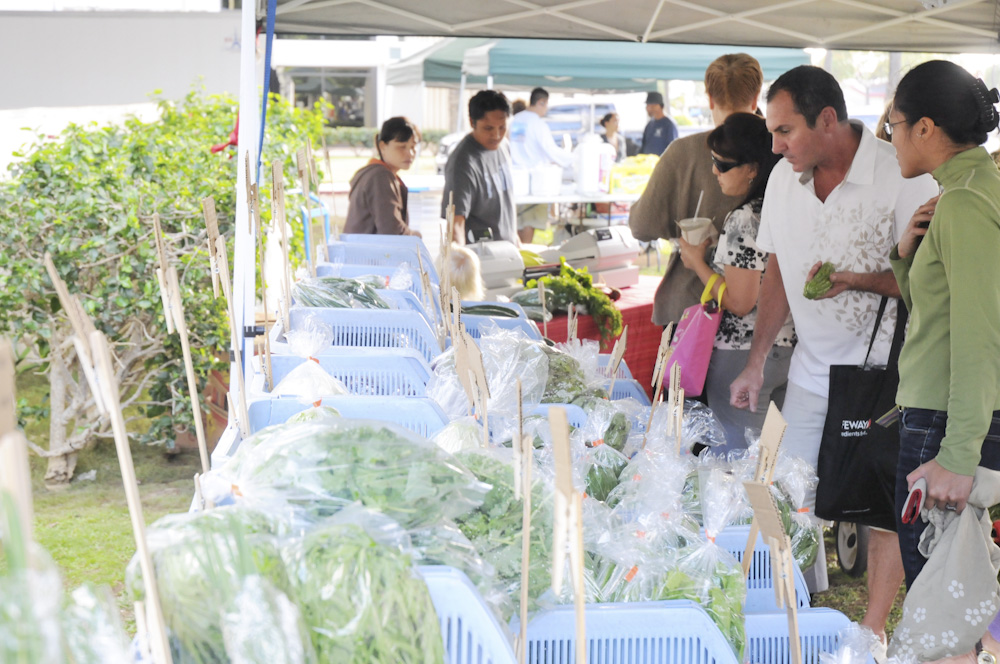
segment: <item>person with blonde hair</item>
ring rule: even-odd
[[[676,221],[694,216],[701,198],[701,206],[697,216],[712,218],[717,231],[721,232],[728,213],[739,206],[742,200],[740,196],[723,194],[713,170],[712,157],[707,140],[709,131],[673,140],[660,158],[640,199],[631,207],[628,226],[639,241],[651,241],[663,238],[673,239],[679,236]],[[755,113],[763,81],[762,70],[757,60],[744,52],[720,56],[706,69],[705,84],[714,123],[717,127],[730,115],[736,112]],[[683,265],[674,252],[655,296],[652,322],[662,326],[679,320],[684,309],[698,302],[704,286],[697,274]]]

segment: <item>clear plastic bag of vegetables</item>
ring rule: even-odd
[[[592,444],[599,441],[619,452],[623,452],[633,425],[630,404],[620,402],[594,398],[581,405],[588,416],[586,424],[581,430],[581,435]],[[638,402],[634,400],[622,400],[631,403],[638,406]]]
[[[243,578],[240,587],[231,604],[222,614],[222,628],[226,654],[231,664],[314,664],[317,660],[299,609],[286,594],[275,589],[267,579],[259,575],[250,575]]]
[[[544,309],[542,306],[540,294],[538,288],[531,288],[518,292],[511,296],[511,301],[520,305],[525,312],[529,319],[539,322],[547,322],[551,321],[553,317],[554,305],[547,300]]]
[[[128,651],[128,639],[121,623],[118,609],[113,597],[108,589],[84,584],[72,592],[62,611],[61,617],[63,637],[69,661],[75,664],[130,664],[132,660]]]
[[[492,320],[482,324],[479,345],[490,394],[488,410],[490,417],[511,419],[517,416],[516,380],[521,379],[522,397],[525,412],[529,412],[541,402],[548,378],[549,366],[547,356],[543,349],[544,344],[528,339],[521,330],[507,330],[499,327]],[[427,395],[436,401],[451,420],[469,414],[471,405],[456,373],[454,350],[448,349],[432,363],[433,374],[427,386]]]
[[[515,498],[512,451],[504,449],[492,449],[458,454],[457,458],[483,482],[492,486],[481,506],[475,510],[455,519],[459,528],[478,550],[484,561],[494,568],[497,585],[505,591],[512,601],[511,609],[515,614],[519,608],[522,547],[523,501]],[[552,491],[534,471],[531,490],[531,519],[529,577],[529,608],[533,610],[538,599],[551,584],[552,505]],[[511,617],[505,614],[504,623]]]
[[[819,658],[820,664],[865,664],[870,658],[873,651],[880,643],[880,639],[872,630],[857,623],[852,623],[838,633],[838,646],[837,651],[832,653],[826,652],[820,653]]]
[[[591,384],[578,360],[569,354],[541,343],[540,346],[548,357],[548,373],[543,396],[540,402],[548,403],[577,404],[578,401],[585,400],[593,397],[606,399],[608,395],[602,384]]]
[[[451,454],[478,449],[483,446],[483,426],[476,418],[468,416],[455,419],[435,434],[432,440],[447,453]]]
[[[289,583],[276,541],[272,534],[276,526],[271,517],[259,512],[236,506],[224,506],[205,512],[171,515],[160,519],[149,528],[147,536],[175,664],[205,664],[228,660],[223,633],[223,615],[232,608],[247,576],[257,575],[265,577],[276,590],[288,593]],[[132,601],[144,600],[142,573],[137,559],[133,558],[126,571],[126,585]]]
[[[42,549],[35,548],[31,562],[25,557],[15,561],[11,555],[11,548],[5,539],[3,551],[7,559],[8,568],[0,575],[0,661],[12,664],[34,664],[42,662],[63,662],[65,654],[61,641],[60,616],[60,604],[62,597],[62,582],[57,569]]]
[[[307,316],[299,328],[286,332],[286,339],[292,354],[306,360],[290,371],[271,391],[272,396],[295,396],[305,403],[317,403],[325,396],[349,394],[347,387],[339,380],[326,372],[315,358],[333,343],[333,329],[316,316]]]
[[[819,522],[805,505],[805,498],[808,492],[815,489],[818,479],[815,471],[810,464],[798,457],[779,455],[774,476],[774,482],[786,497],[790,505],[790,529],[788,533],[791,540],[793,556],[800,569],[805,570],[811,567],[816,561],[822,536],[822,530]]]
[[[615,504],[608,499],[619,484],[619,478],[630,462],[622,453],[606,444],[598,443],[591,447],[587,448],[583,458],[584,470],[584,489],[587,495],[610,506]]]
[[[686,598],[696,600],[704,607],[734,650],[738,660],[742,661],[745,638],[743,607],[747,593],[741,566],[729,552],[714,543],[716,537],[740,509],[744,489],[736,477],[722,468],[702,468],[700,482],[703,514],[706,539],[678,551],[675,571],[687,576],[688,582],[674,588]]]
[[[598,358],[600,351],[600,344],[597,340],[583,339],[573,339],[555,345],[557,349],[571,356],[577,361],[585,381],[589,387],[601,389],[607,380],[600,372]]]
[[[294,284],[292,295],[294,303],[299,306],[312,307],[333,308],[389,309],[390,305],[377,293],[375,288],[368,282],[357,279],[332,276],[321,276],[301,280]]]
[[[392,663],[433,664],[444,661],[444,648],[437,616],[426,585],[417,575],[410,558],[395,547],[379,543],[360,526],[349,523],[330,523],[316,528],[301,537],[288,541],[283,548],[283,557],[293,583],[295,596],[308,630],[318,661],[349,664]]]
[[[272,509],[282,506],[296,509],[308,522],[315,522],[332,515],[354,502],[382,512],[407,529],[466,514],[480,505],[489,488],[437,445],[402,428],[386,422],[340,418],[284,426],[246,448],[242,445],[217,473],[232,486],[242,502]]]

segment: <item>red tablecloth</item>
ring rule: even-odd
[[[622,313],[623,324],[629,326],[629,337],[624,359],[634,377],[644,388],[652,399],[650,383],[662,332],[662,328],[653,324],[651,320],[655,292],[661,280],[660,276],[640,276],[639,284],[622,290],[622,296],[615,304]],[[548,325],[548,337],[554,341],[565,341],[567,337],[567,317],[562,315],[554,318]],[[591,316],[581,316],[578,321],[578,338],[600,340],[598,329]],[[602,348],[602,352],[610,352],[615,341],[611,341],[607,348]]]

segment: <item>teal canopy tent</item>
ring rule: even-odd
[[[592,90],[642,90],[655,89],[656,80],[702,80],[707,66],[719,56],[726,53],[747,52],[761,63],[765,80],[772,80],[789,69],[810,62],[809,55],[801,49],[650,43],[634,43],[564,40],[500,39],[466,49],[462,70],[472,79],[491,76],[496,87],[544,86]]]
[[[496,87],[533,87],[537,85],[582,90],[606,90],[625,91],[654,89],[657,80],[702,80],[707,64],[723,53],[746,52],[756,57],[761,64],[766,80],[772,80],[794,66],[809,63],[809,56],[801,49],[704,45],[563,40],[450,38],[389,67],[386,81],[390,86],[422,83],[443,87],[459,87],[464,72],[467,85],[477,87],[485,86],[489,76]]]

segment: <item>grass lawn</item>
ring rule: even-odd
[[[49,491],[44,486],[45,460],[32,455],[31,464],[35,514],[35,538],[49,553],[62,572],[65,587],[69,592],[85,581],[110,587],[118,600],[127,629],[134,631],[133,609],[125,591],[125,570],[135,551],[131,524],[114,443],[109,437],[100,441],[92,448],[81,452],[76,470],[76,478],[92,470],[97,471],[94,481],[76,480],[64,491]],[[132,444],[132,454],[142,502],[144,519],[147,525],[166,514],[187,511],[193,496],[193,475],[201,470],[197,452],[167,456],[163,447]],[[48,390],[44,378],[28,374],[18,378],[18,395],[36,404],[42,403]],[[25,432],[32,441],[44,448],[48,445],[47,421],[29,427]]]

